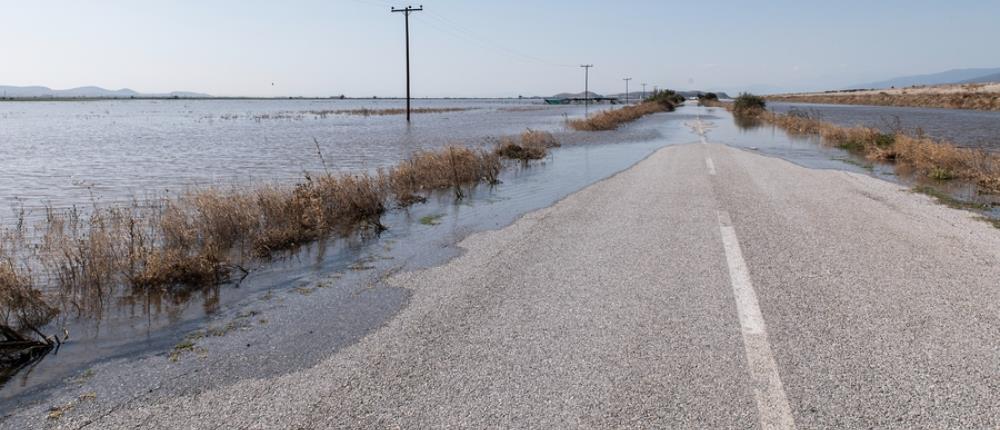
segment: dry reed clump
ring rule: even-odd
[[[532,130],[528,129],[520,135],[519,143],[515,138],[506,136],[501,138],[495,150],[496,154],[504,158],[527,161],[544,158],[547,154],[549,148],[561,146],[550,132]]]
[[[79,314],[100,312],[105,300],[122,288],[155,289],[210,286],[226,281],[235,270],[246,272],[242,265],[247,259],[264,258],[331,235],[384,228],[379,221],[392,197],[401,203],[420,201],[419,193],[452,187],[461,195],[461,186],[483,182],[496,183],[502,166],[495,152],[452,147],[441,150],[422,152],[395,167],[372,174],[329,174],[308,177],[295,187],[267,186],[254,189],[217,189],[191,190],[178,196],[119,207],[58,210],[47,208],[44,219],[29,233],[22,214],[16,228],[0,228],[0,327],[13,334],[27,327],[42,327],[55,314],[53,304]],[[56,295],[51,305],[41,293],[43,289]]]
[[[921,136],[914,137],[898,130],[888,134],[872,127],[843,127],[820,120],[817,115],[809,115],[794,111],[787,114],[781,114],[765,111],[758,117],[793,134],[822,136],[824,143],[833,145],[859,153],[871,160],[893,162],[921,175],[937,180],[962,179],[977,183],[983,193],[1000,193],[1000,155],[974,149],[960,148],[948,143]]]
[[[606,110],[584,119],[569,120],[568,125],[572,128],[579,131],[600,131],[615,130],[622,124],[633,121],[649,114],[660,112],[671,111],[674,109],[674,105],[666,103],[652,102],[644,102],[639,104],[627,106],[619,109]]]
[[[482,182],[493,184],[499,183],[499,174],[502,167],[498,156],[493,152],[453,146],[437,151],[425,151],[416,153],[409,159],[389,169],[382,170],[378,173],[394,197],[397,204],[404,207],[427,200],[421,194],[434,190],[453,188],[457,197],[462,197],[461,186]]]
[[[42,335],[39,329],[50,321],[58,312],[35,286],[30,267],[20,262],[16,256],[15,246],[25,243],[23,224],[19,222],[18,227],[0,232],[0,383],[7,374],[3,370],[17,368],[52,346],[52,341]]]

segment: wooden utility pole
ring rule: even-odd
[[[411,104],[410,81],[410,66],[409,43],[409,16],[411,12],[423,11],[422,5],[417,8],[410,6],[400,9],[394,7],[390,8],[392,13],[399,12],[404,13],[405,19],[406,47],[406,119],[409,123],[411,119]]]
[[[585,117],[589,116],[589,68],[593,67],[592,63],[579,66],[585,69],[585,94],[584,92],[585,100]]]
[[[624,82],[625,81],[626,86],[626,90],[625,94],[626,98],[626,105],[630,104],[629,103],[629,81],[633,79],[629,77],[623,78]]]

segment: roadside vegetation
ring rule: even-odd
[[[761,119],[778,126],[793,134],[817,135],[822,137],[824,142],[859,154],[870,160],[892,163],[928,178],[939,180],[961,179],[973,182],[979,185],[981,191],[994,194],[1000,193],[1000,156],[979,149],[961,148],[944,141],[938,141],[922,135],[911,135],[899,130],[886,132],[870,127],[842,127],[823,121],[816,115],[798,111],[793,111],[787,114],[765,112],[760,115]]]
[[[1000,194],[1000,155],[977,149],[961,148],[948,142],[936,140],[920,134],[908,134],[899,127],[887,132],[871,127],[844,127],[823,121],[817,112],[794,109],[784,115],[766,110],[763,98],[744,93],[729,107],[738,123],[750,120],[767,122],[781,128],[794,135],[807,135],[820,136],[823,143],[851,151],[873,161],[891,163],[912,173],[932,179],[944,181],[958,179],[976,183],[982,193]]]
[[[684,102],[684,97],[670,90],[656,91],[639,104],[625,106],[619,109],[611,109],[602,111],[587,118],[571,120],[568,124],[570,128],[580,131],[603,131],[614,130],[623,124],[636,120],[642,117],[653,113],[674,111],[678,105]]]
[[[24,209],[17,212],[12,222],[0,228],[0,371],[15,370],[58,345],[59,339],[41,331],[60,311],[78,317],[95,317],[106,298],[142,291],[183,291],[196,290],[229,282],[239,283],[253,267],[304,245],[327,238],[357,234],[376,234],[385,229],[380,220],[385,211],[424,202],[429,192],[450,190],[460,199],[470,187],[480,184],[498,184],[505,157],[524,161],[544,157],[546,150],[559,144],[548,132],[528,130],[517,139],[507,138],[495,149],[477,149],[455,146],[421,152],[394,166],[367,173],[338,173],[308,174],[295,186],[271,185],[249,188],[213,188],[189,190],[177,196],[140,201],[121,206],[45,210],[43,221],[30,221]]]

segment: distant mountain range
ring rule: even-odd
[[[976,68],[974,69],[954,69],[939,73],[899,77],[883,81],[854,85],[846,89],[881,89],[893,87],[907,87],[917,85],[933,85],[963,83],[1000,82],[1000,68]]]
[[[178,91],[167,93],[140,93],[130,89],[110,90],[94,86],[88,86],[62,90],[57,90],[42,86],[0,86],[0,97],[11,98],[128,98],[139,97],[162,98],[197,98],[212,97],[207,94]]]

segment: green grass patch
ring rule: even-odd
[[[444,216],[444,214],[437,214],[433,215],[427,215],[420,218],[419,222],[424,225],[439,225],[441,222],[441,220]]]

